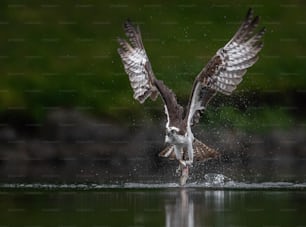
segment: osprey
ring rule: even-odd
[[[160,95],[164,104],[165,113],[167,117],[165,142],[169,145],[158,155],[179,160],[179,169],[177,170],[181,172],[181,184],[185,184],[188,177],[189,167],[194,160],[201,161],[218,157],[219,153],[198,140],[193,135],[191,128],[194,124],[198,122],[206,107],[209,102],[217,92],[227,95],[230,95],[241,81],[248,68],[252,66],[258,59],[257,53],[264,47],[261,39],[265,32],[265,28],[263,28],[255,34],[253,34],[259,21],[259,16],[253,17],[253,9],[249,9],[245,19],[233,37],[224,47],[220,48],[207,64],[197,76],[194,81],[188,104],[185,110],[177,101],[175,94],[165,85],[163,81],[157,79],[154,74],[143,44],[139,26],[134,26],[128,19],[124,24],[124,30],[129,42],[123,39],[117,38],[120,45],[118,52],[122,60],[125,70],[128,75],[131,86],[134,92],[134,98],[142,104],[149,96],[153,101]]]

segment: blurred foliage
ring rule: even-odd
[[[296,123],[292,116],[285,111],[280,108],[272,108],[267,106],[259,108],[249,108],[247,111],[243,112],[236,108],[231,106],[224,106],[224,107],[216,109],[212,111],[208,111],[207,116],[207,122],[203,121],[208,126],[202,126],[207,128],[208,127],[217,128],[221,127],[232,128],[239,128],[248,131],[256,131],[260,132],[264,130],[264,131],[268,131],[272,129],[279,128],[288,128],[292,125]]]
[[[130,18],[141,27],[144,43],[156,75],[175,91],[179,99],[185,101],[189,94],[194,78],[214,53],[229,40],[243,19],[248,8],[253,7],[256,14],[261,16],[260,25],[268,28],[264,39],[265,45],[259,60],[248,72],[238,90],[250,92],[276,91],[282,93],[290,91],[306,93],[306,83],[305,68],[306,52],[306,24],[305,15],[306,3],[302,1],[215,1],[179,1],[175,3],[167,2],[119,1],[121,2],[92,0],[72,1],[33,1],[3,0],[0,5],[0,111],[12,110],[29,112],[37,120],[42,119],[49,110],[62,107],[72,107],[115,120],[129,118],[144,117],[147,110],[152,118],[157,113],[162,114],[160,102],[148,102],[143,106],[133,100],[130,86],[117,52],[118,45],[115,39],[119,36],[124,37],[122,23],[126,18]],[[276,119],[285,119],[275,124],[285,124],[287,113],[279,108],[264,108],[254,111],[251,107],[242,117],[237,109],[224,106],[222,110],[213,112],[212,121],[220,119],[252,127],[259,121],[268,121],[273,124]]]

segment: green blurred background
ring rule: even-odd
[[[266,26],[267,30],[264,40],[265,45],[260,55],[260,59],[247,73],[244,80],[232,97],[218,96],[212,103],[202,123],[207,124],[229,124],[251,130],[263,129],[267,127],[285,127],[305,123],[306,71],[306,19],[305,15],[306,5],[305,1],[178,1],[174,2],[152,1],[88,1],[30,1],[6,0],[0,2],[0,112],[3,120],[10,116],[25,116],[35,123],[41,122],[49,111],[62,108],[74,108],[114,122],[128,122],[144,119],[150,121],[158,121],[164,117],[160,101],[154,103],[149,101],[143,106],[133,100],[128,80],[117,52],[118,45],[116,40],[117,36],[124,37],[122,24],[127,17],[140,25],[145,46],[156,75],[175,91],[181,103],[186,103],[194,78],[214,53],[230,39],[242,21],[248,8],[254,8],[255,14],[261,17],[260,26]]]

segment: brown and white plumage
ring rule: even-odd
[[[118,52],[120,56],[134,92],[134,98],[142,103],[150,96],[154,101],[159,94],[164,102],[165,112],[167,116],[166,133],[166,142],[170,144],[167,148],[160,153],[160,156],[178,159],[183,166],[190,164],[195,160],[204,160],[217,157],[218,152],[194,138],[191,128],[193,124],[198,122],[201,115],[204,111],[211,98],[218,92],[229,95],[233,92],[241,81],[248,68],[252,66],[258,59],[257,55],[263,46],[261,39],[265,31],[264,28],[254,35],[254,32],[259,21],[259,18],[253,16],[253,12],[250,8],[244,21],[238,30],[232,38],[224,47],[220,48],[207,64],[196,77],[194,81],[189,101],[184,116],[184,110],[182,106],[178,104],[175,94],[161,81],[156,79],[154,74],[143,44],[139,27],[134,26],[129,20],[124,23],[124,30],[129,41],[118,38],[119,45]]]
[[[150,63],[143,45],[140,30],[138,26],[134,27],[132,23],[128,19],[124,24],[124,30],[130,42],[129,44],[125,39],[117,38],[121,48],[118,49],[119,56],[120,55],[126,72],[129,76],[129,79],[134,92],[134,98],[142,104],[150,95],[152,99],[155,100],[158,94],[153,84],[154,77]]]
[[[195,79],[188,107],[188,124],[192,125],[193,122],[197,122],[199,120],[200,114],[213,96],[218,92],[220,92],[226,95],[230,95],[236,88],[241,81],[248,68],[252,66],[258,59],[257,53],[264,47],[261,39],[265,32],[265,28],[261,29],[257,34],[253,35],[254,30],[258,24],[259,20],[258,16],[254,17],[252,9],[249,9],[244,22],[242,24],[231,40],[222,48],[221,47]]]
[[[194,156],[194,160],[197,161],[210,160],[208,159],[218,158],[220,154],[213,149],[209,147],[197,139],[195,138],[193,142]],[[168,158],[171,160],[176,160],[176,156],[174,150],[174,146],[172,145],[168,145],[163,151],[159,153],[159,156]],[[186,160],[188,159],[188,154],[186,150],[186,148],[185,148],[181,150],[181,151],[183,159]]]

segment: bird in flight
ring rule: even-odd
[[[152,67],[144,47],[139,26],[135,26],[129,19],[124,24],[124,31],[129,41],[118,38],[119,45],[118,52],[122,60],[125,71],[128,75],[130,83],[134,93],[133,97],[142,104],[150,97],[153,101],[159,96],[163,99],[165,113],[167,117],[165,141],[168,145],[159,155],[165,157],[178,160],[179,162],[180,181],[181,185],[185,184],[189,174],[189,167],[195,161],[202,161],[219,156],[219,152],[209,147],[194,137],[191,129],[193,125],[197,123],[204,112],[210,100],[219,92],[226,95],[230,95],[236,88],[241,81],[248,68],[252,66],[258,59],[258,52],[262,49],[263,45],[262,38],[265,32],[265,27],[255,33],[259,20],[258,16],[254,17],[252,9],[249,9],[245,19],[237,31],[232,38],[224,47],[220,48],[196,77],[193,83],[188,103],[185,109],[179,104],[173,91],[166,86],[163,81],[157,79],[153,72]]]

